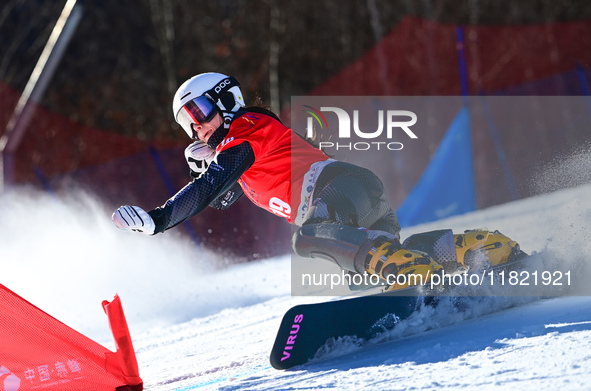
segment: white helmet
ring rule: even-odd
[[[196,135],[191,126],[194,123],[206,122],[210,121],[217,112],[221,113],[224,119],[224,124],[229,124],[236,111],[244,106],[244,101],[239,84],[235,78],[218,73],[204,73],[195,76],[185,82],[179,87],[174,96],[172,106],[174,118],[183,128],[190,138],[195,138]],[[214,110],[216,105],[218,110]]]

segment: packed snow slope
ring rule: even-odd
[[[420,311],[388,333],[361,346],[346,340],[325,350],[322,358],[289,371],[275,371],[267,361],[282,315],[293,305],[334,299],[329,297],[291,297],[290,292],[290,256],[221,268],[217,255],[182,240],[175,231],[152,237],[118,231],[110,222],[110,212],[83,192],[72,192],[68,198],[18,189],[1,196],[3,222],[0,226],[2,272],[0,282],[58,319],[112,349],[107,322],[100,303],[118,293],[123,301],[146,390],[190,390],[194,389],[249,390],[349,389],[354,390],[454,389],[578,390],[591,388],[591,296],[560,297],[541,300],[525,297],[498,297],[483,303],[476,302],[470,310],[461,314],[446,306]],[[440,228],[453,228],[455,232],[482,227],[497,229],[518,241],[525,251],[564,271],[576,264],[591,263],[591,185],[587,184],[404,230],[403,238],[413,233]],[[579,269],[578,278],[591,278],[587,268]]]

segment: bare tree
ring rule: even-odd
[[[154,25],[156,33],[166,75],[166,80],[168,88],[168,92],[173,95],[177,87],[177,74],[174,59],[173,42],[175,37],[173,8],[170,0],[150,0],[150,6],[152,21]]]

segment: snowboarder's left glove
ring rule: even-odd
[[[200,140],[197,140],[188,146],[185,150],[185,157],[189,166],[191,170],[191,175],[194,177],[198,177],[205,172],[206,172],[209,166],[214,159],[216,155],[216,151],[208,146],[206,143]]]
[[[155,230],[155,223],[151,216],[141,208],[136,206],[121,206],[112,214],[112,220],[118,228],[127,231],[141,232],[147,235],[153,235]]]

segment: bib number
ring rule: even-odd
[[[280,199],[276,197],[272,197],[269,202],[269,206],[272,212],[277,215],[287,218],[289,217],[291,213],[291,209],[290,205]]]

